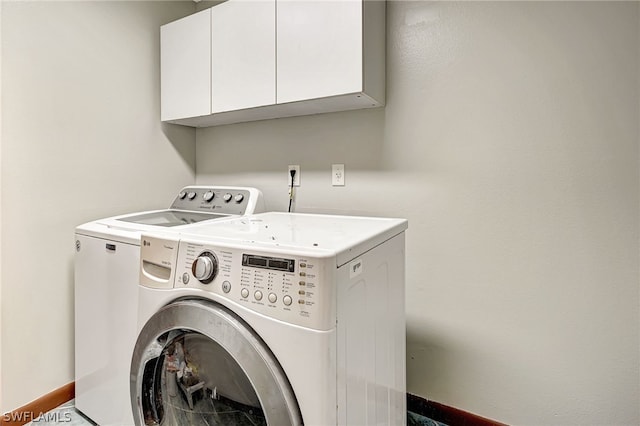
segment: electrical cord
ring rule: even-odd
[[[295,168],[290,170],[291,182],[289,192],[289,203],[288,212],[291,212],[292,204],[294,196],[294,179],[296,172]]]

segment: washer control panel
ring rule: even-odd
[[[311,257],[282,252],[269,252],[228,245],[212,245],[200,242],[174,239],[160,236],[142,235],[140,254],[140,285],[160,290],[187,289],[212,293],[223,299],[235,304],[259,313],[288,323],[319,330],[329,330],[335,327],[336,311],[334,277],[336,273],[335,257]]]
[[[189,186],[184,188],[178,193],[169,209],[195,211],[226,214],[238,214],[242,215],[254,212],[254,207],[261,195],[255,188],[214,186]]]
[[[306,327],[323,330],[330,329],[335,326],[330,318],[335,314],[334,291],[332,286],[322,284],[326,276],[335,273],[329,267],[330,262],[326,259],[316,259],[291,255],[259,252],[221,246],[211,246],[195,242],[181,241],[179,245],[174,288],[198,288],[212,292],[254,311],[284,321]],[[203,272],[207,267],[202,265],[215,258],[216,262],[212,272]]]

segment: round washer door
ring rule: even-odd
[[[150,318],[139,334],[132,358],[130,381],[131,401],[136,425],[210,425],[215,424],[244,425],[302,425],[301,414],[291,386],[277,360],[259,336],[239,317],[221,305],[209,301],[184,299],[165,306]]]

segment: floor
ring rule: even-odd
[[[56,408],[47,413],[43,414],[42,418],[33,421],[27,424],[29,426],[41,426],[50,425],[50,426],[63,424],[73,426],[95,426],[96,424],[85,417],[76,410],[74,404],[73,400]],[[433,420],[412,412],[407,412],[407,426],[447,426],[444,424]]]
[[[62,424],[73,426],[94,426],[96,424],[85,417],[78,411],[75,408],[74,401],[72,400],[44,414],[39,418],[27,424],[29,426],[58,425],[58,426]]]

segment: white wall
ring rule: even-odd
[[[256,185],[263,190],[271,209],[287,209],[287,164],[301,164],[302,172],[296,210],[313,210],[408,217],[410,225],[407,237],[408,392],[506,423],[540,425],[639,424],[639,149],[639,4],[635,2],[420,2],[392,1],[387,3],[387,107],[380,109],[232,125],[197,130],[197,182]],[[346,163],[346,188],[330,187],[330,163]]]
[[[0,169],[1,171],[2,157],[2,97],[2,57],[1,53],[2,39],[2,16],[3,2],[0,0]],[[2,329],[2,317],[1,313],[2,299],[2,287],[1,283],[2,269],[2,226],[2,198],[0,195],[0,333]],[[1,412],[3,398],[2,397],[2,385],[1,387],[2,379],[2,335],[0,334],[0,410]],[[0,188],[2,188],[2,175],[0,171]]]
[[[159,124],[159,25],[194,12],[193,2],[2,2],[2,102],[1,213],[2,217],[1,286],[1,412],[12,410],[74,380],[73,337],[73,284],[74,226],[89,220],[130,211],[164,207],[182,185],[194,183],[195,130]]]

